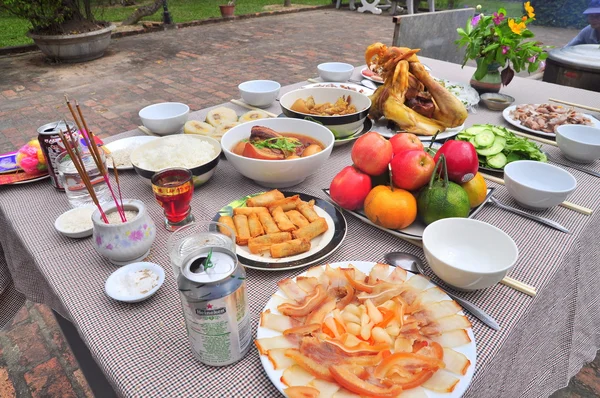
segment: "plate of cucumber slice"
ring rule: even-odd
[[[460,132],[456,137],[457,140],[467,141],[473,144],[478,154],[480,167],[487,170],[494,171],[502,171],[505,165],[513,161],[522,160],[533,160],[547,162],[546,156],[539,145],[522,137],[517,136],[504,127],[488,124],[483,125],[474,125]]]

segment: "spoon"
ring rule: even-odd
[[[403,252],[391,252],[384,255],[384,257],[387,263],[401,268],[414,273],[418,273],[425,275],[421,259],[409,253]],[[500,328],[499,324],[489,315],[472,303],[438,286],[443,291],[450,297],[459,303],[464,308],[477,318],[481,320],[486,325],[495,330],[499,330]]]
[[[600,173],[597,172],[578,165],[567,163],[558,159],[554,156],[553,156],[546,152],[544,152],[546,156],[551,162],[564,166],[572,168],[596,177],[600,177]]]

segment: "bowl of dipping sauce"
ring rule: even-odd
[[[516,263],[518,256],[518,249],[512,238],[502,230],[485,222],[466,218],[446,218],[434,222],[426,227],[423,234],[423,247],[428,264],[436,275],[446,283],[460,290],[468,291],[487,288],[496,284],[502,280]]]
[[[485,106],[491,110],[501,111],[511,105],[515,102],[515,98],[511,96],[503,94],[497,93],[483,93],[480,97]]]

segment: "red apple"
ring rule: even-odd
[[[428,183],[434,170],[435,164],[433,157],[422,150],[408,150],[395,155],[391,162],[392,176],[393,183],[396,187],[410,191],[417,190]]]
[[[453,140],[447,140],[437,152],[434,159],[436,163],[441,153],[445,153],[448,174],[448,178],[455,183],[462,184],[468,182],[474,177],[478,170],[479,165],[477,153],[474,146],[469,142]]]
[[[351,157],[356,167],[365,173],[374,176],[381,174],[386,170],[393,154],[392,149],[392,144],[377,132],[369,132],[358,138],[354,144],[351,153]]]
[[[344,209],[353,210],[362,208],[364,201],[371,189],[371,179],[369,175],[363,173],[353,166],[347,166],[338,173],[333,179],[330,185],[330,194],[332,199]]]
[[[417,136],[411,133],[400,133],[393,136],[389,141],[392,145],[393,151],[394,156],[403,151],[408,150],[423,150],[424,146],[420,140]]]

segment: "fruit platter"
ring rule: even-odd
[[[502,171],[505,165],[511,162],[519,160],[533,160],[546,162],[547,158],[540,146],[524,138],[517,136],[506,128],[489,124],[484,125],[475,125],[460,132],[456,138],[461,141],[470,142],[474,146],[478,156],[480,168],[493,171]]]
[[[273,384],[288,397],[342,396],[347,397],[370,396],[392,397],[400,395],[410,397],[460,397],[469,385],[476,366],[476,346],[471,324],[461,311],[461,307],[427,279],[388,265],[357,261],[351,261],[313,267],[294,279],[284,279],[278,282],[279,289],[267,303],[261,315],[255,344],[258,349],[262,365]],[[337,292],[333,297],[325,292]]]

